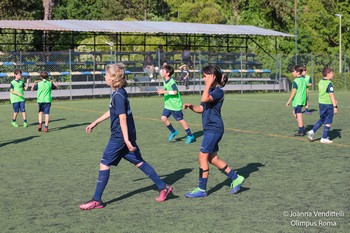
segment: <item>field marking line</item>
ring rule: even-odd
[[[225,128],[225,131],[231,131],[245,133],[250,134],[261,135],[270,137],[279,138],[291,139],[299,141],[310,141],[307,139],[293,136],[289,136],[277,134],[272,134],[260,132],[259,131],[245,130],[233,128]],[[68,107],[58,106],[54,106],[54,108],[70,110],[77,111],[95,113],[99,113],[103,114],[104,112],[93,110],[81,109]],[[155,121],[161,121],[160,119],[150,118],[144,117],[132,116],[136,119],[146,120]],[[346,144],[333,143],[328,145],[331,145],[340,147],[349,148],[350,146],[350,145]],[[189,125],[193,126],[202,127],[202,124],[193,124],[188,122]]]

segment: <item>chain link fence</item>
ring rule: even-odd
[[[314,83],[313,89],[316,90],[318,81],[322,78],[321,72],[324,66],[328,65],[334,68],[336,75],[334,80],[335,88],[339,90],[347,90],[349,85],[347,81],[347,72],[349,72],[349,62],[345,54],[342,67],[342,73],[338,73],[339,61],[337,56],[306,54],[297,56],[280,54],[276,55],[248,53],[239,52],[235,53],[195,52],[190,51],[174,52],[168,52],[158,49],[158,51],[150,52],[118,52],[114,51],[106,52],[76,52],[72,51],[54,52],[22,52],[0,53],[0,101],[8,101],[10,84],[14,77],[13,69],[21,69],[25,79],[29,78],[31,84],[38,79],[40,71],[46,71],[50,72],[50,78],[58,82],[59,90],[53,90],[53,98],[66,99],[97,97],[105,97],[111,95],[111,89],[104,84],[104,71],[106,64],[122,62],[126,65],[126,73],[129,84],[126,90],[131,94],[138,94],[143,95],[156,94],[156,90],[162,85],[161,77],[159,72],[164,63],[173,66],[175,70],[174,78],[179,83],[179,91],[193,93],[203,90],[200,72],[203,66],[210,64],[217,64],[229,77],[229,84],[225,89],[235,91],[288,91],[292,67],[297,63],[306,65]],[[184,65],[188,66],[189,74],[188,83],[184,79]],[[25,95],[27,99],[37,98],[34,92],[26,91]]]

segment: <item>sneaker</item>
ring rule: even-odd
[[[165,201],[167,196],[171,193],[173,189],[172,186],[166,184],[165,188],[160,191],[158,199],[157,197],[156,200],[157,202],[161,202]]]
[[[201,189],[198,187],[189,192],[185,194],[185,197],[190,198],[197,198],[206,197],[207,195],[207,194],[206,190]]]
[[[96,201],[93,199],[85,203],[80,205],[79,208],[82,210],[91,210],[97,208],[97,209],[104,208],[104,205],[102,201]]]
[[[321,143],[328,144],[333,143],[333,141],[332,141],[328,138],[321,138],[320,141]]]
[[[45,133],[49,132],[48,128],[46,127],[45,126],[44,131]]]
[[[169,141],[173,140],[176,135],[178,135],[178,131],[176,130],[173,132],[171,132],[168,138],[168,142]]]
[[[295,136],[304,136],[306,134],[303,132],[298,132],[293,135]]]
[[[18,124],[14,121],[11,122],[11,123],[13,127],[18,128]]]
[[[314,132],[315,131],[311,130],[307,132],[307,136],[310,141],[313,141]]]
[[[230,187],[231,189],[230,193],[233,194],[237,193],[240,189],[241,185],[244,181],[244,177],[239,175],[238,176],[235,180],[233,180]]]
[[[28,123],[26,122],[24,122],[23,125],[24,128],[28,127]]]
[[[192,136],[186,136],[186,139],[185,144],[189,144],[193,142],[195,140],[194,135],[190,135]]]
[[[41,131],[42,129],[42,124],[39,124],[38,127],[38,131]]]

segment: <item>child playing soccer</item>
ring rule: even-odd
[[[184,104],[184,108],[192,110],[194,112],[202,114],[202,122],[204,133],[203,139],[198,156],[199,164],[199,186],[184,195],[188,198],[196,198],[205,197],[207,194],[207,184],[209,173],[209,162],[215,166],[229,178],[232,180],[230,193],[234,194],[238,192],[244,180],[244,177],[237,174],[234,170],[229,167],[227,163],[218,157],[219,145],[218,145],[224,133],[224,126],[221,114],[221,109],[224,99],[224,91],[220,88],[226,85],[227,80],[227,76],[224,76],[218,66],[211,65],[203,68],[202,75],[203,73],[203,79],[205,83],[205,88],[201,97],[201,105],[197,106],[188,103]]]
[[[140,150],[136,142],[136,130],[133,117],[130,106],[127,93],[124,88],[127,83],[123,64],[111,64],[106,67],[106,72],[105,79],[108,86],[112,87],[113,93],[110,102],[110,106],[109,110],[93,122],[86,128],[86,132],[89,133],[100,123],[110,118],[110,125],[111,135],[108,143],[102,156],[99,167],[99,173],[94,196],[90,201],[80,205],[80,209],[85,210],[89,210],[97,208],[103,208],[102,195],[104,190],[107,185],[109,179],[111,166],[117,166],[122,158],[123,158],[133,164],[143,172],[155,183],[160,192],[159,197],[155,200],[162,203],[172,191],[172,187],[164,183],[153,168],[142,158]]]
[[[12,123],[12,126],[17,128],[18,126],[17,122],[16,121],[19,111],[21,111],[24,123],[23,122],[23,127],[28,127],[27,118],[25,108],[25,103],[24,90],[27,90],[29,86],[29,77],[26,82],[26,83],[23,82],[22,77],[22,71],[18,69],[14,70],[15,79],[11,81],[10,86],[10,100],[14,110],[11,125]]]
[[[44,132],[47,133],[48,131],[49,122],[50,118],[50,111],[52,99],[52,90],[58,88],[57,84],[53,81],[49,81],[48,78],[48,72],[44,71],[40,72],[41,81],[35,81],[34,84],[31,89],[32,91],[35,90],[37,91],[37,101],[39,109],[38,118],[38,131],[42,131],[42,127],[43,113],[45,116],[45,123]]]
[[[172,125],[168,119],[172,114],[175,120],[179,122],[185,130],[187,135],[186,137],[185,144],[191,144],[195,139],[187,123],[184,119],[182,109],[183,102],[175,80],[171,76],[173,75],[174,71],[173,67],[167,65],[162,68],[161,73],[162,79],[163,77],[164,90],[160,89],[156,90],[158,94],[164,94],[164,109],[162,113],[161,119],[169,130],[170,130],[170,134],[168,138],[168,142],[169,141],[173,140],[178,133],[178,131],[174,129]]]
[[[312,141],[315,133],[324,123],[324,128],[322,137],[319,142],[328,144],[333,142],[328,137],[328,136],[333,119],[334,114],[338,113],[337,101],[334,94],[333,84],[332,84],[331,80],[334,76],[334,72],[332,68],[328,67],[325,67],[322,73],[324,78],[320,80],[318,84],[319,90],[319,106],[320,118],[313,127],[309,132],[308,130],[307,135],[311,142]]]
[[[312,114],[310,110],[309,112],[309,91],[312,86],[312,80],[311,76],[307,74],[307,68],[305,67],[303,67],[303,71],[302,75],[303,75],[307,85],[306,93],[307,97],[305,106],[305,112],[307,115],[311,115]]]
[[[302,116],[302,107],[305,105],[306,101],[306,90],[307,84],[303,76],[302,77],[303,70],[303,66],[299,65],[295,65],[297,66],[294,66],[292,74],[295,78],[292,83],[292,91],[290,96],[285,106],[289,106],[292,101],[293,110],[293,114],[297,121],[299,127],[298,132],[293,136],[303,136],[305,135],[305,131]]]

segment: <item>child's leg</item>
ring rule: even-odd
[[[199,152],[198,156],[199,166],[199,185],[198,187],[203,190],[206,190],[207,188],[207,184],[209,173],[209,167],[208,160],[209,154],[207,153]]]
[[[14,112],[13,114],[12,121],[15,122],[18,115],[18,112]]]
[[[166,184],[162,181],[157,173],[152,166],[147,163],[147,162],[144,161],[135,165],[137,167],[148,177],[154,182],[158,189],[159,190],[161,190],[165,188]]]
[[[45,127],[47,128],[49,124],[49,120],[50,118],[49,114],[44,114],[45,116]]]
[[[298,117],[296,117],[299,129],[299,133],[304,133],[304,126],[302,117],[302,113],[297,113],[296,116]]]
[[[42,124],[42,120],[43,112],[39,112],[38,115],[38,122],[40,126]]]
[[[325,124],[322,137],[323,138],[325,139],[329,137],[328,136],[330,131],[331,124]]]
[[[238,177],[237,173],[227,165],[227,163],[218,157],[217,154],[212,154],[214,155],[209,156],[209,162],[215,166],[222,172],[231,179],[234,180]]]
[[[100,163],[100,168],[96,185],[95,193],[93,197],[94,200],[97,201],[101,201],[102,199],[102,195],[104,190],[107,185],[109,179],[110,173],[110,167]]]
[[[187,123],[183,118],[182,120],[178,121],[182,126],[186,132],[186,133],[188,136],[192,136],[192,133]]]

